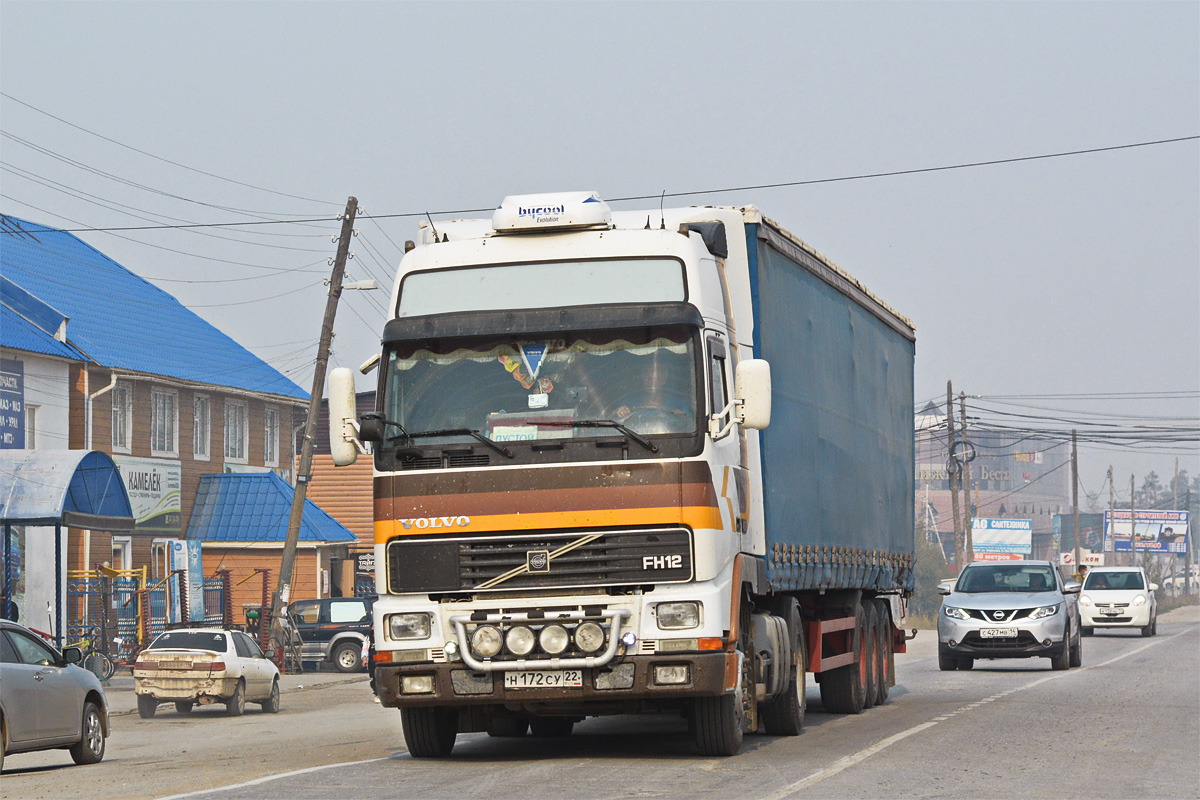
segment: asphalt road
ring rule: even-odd
[[[462,735],[449,761],[413,761],[404,749],[397,712],[373,704],[363,679],[338,676],[287,676],[283,712],[275,718],[250,708],[243,718],[225,718],[218,709],[199,710],[186,718],[165,710],[149,721],[128,713],[115,717],[106,761],[91,767],[72,767],[66,752],[11,756],[0,784],[0,797],[160,797],[251,798],[404,797],[454,800],[477,796],[531,800],[570,798],[739,798],[763,800],[791,797],[854,798],[898,797],[947,798],[1192,798],[1200,796],[1200,607],[1189,607],[1161,617],[1157,638],[1115,632],[1084,639],[1084,668],[1053,673],[1047,661],[982,661],[970,672],[939,672],[934,635],[923,631],[897,663],[897,682],[888,704],[852,717],[822,713],[818,690],[811,686],[806,731],[798,737],[749,736],[741,755],[724,760],[698,756],[680,718],[668,716],[589,719],[566,739],[492,739],[482,734]],[[115,687],[109,698],[119,715],[121,702],[132,708],[132,693]]]

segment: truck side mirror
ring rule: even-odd
[[[750,429],[764,429],[770,424],[772,407],[772,394],[770,364],[764,359],[747,359],[738,363],[735,378],[735,392],[739,408],[738,415],[743,426]]]
[[[336,466],[346,466],[355,463],[360,451],[365,451],[358,437],[357,425],[355,421],[356,409],[354,376],[349,368],[336,368],[330,372],[328,397],[329,409],[329,434],[331,455]]]

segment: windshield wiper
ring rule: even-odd
[[[496,452],[510,459],[515,457],[512,451],[477,431],[467,428],[450,429],[419,432],[405,432],[409,440],[422,437],[465,435],[472,437]]]
[[[573,427],[588,428],[612,428],[619,431],[651,452],[656,453],[660,450],[652,441],[624,425],[613,420],[573,420],[567,423]]]

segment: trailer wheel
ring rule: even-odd
[[[863,709],[869,709],[876,705],[878,697],[879,653],[878,620],[878,608],[872,599],[864,602],[864,610],[866,614],[866,624],[864,630],[864,638],[865,656],[863,665],[866,669],[863,675],[864,693]]]
[[[796,602],[792,600],[787,604],[784,618],[788,620],[789,631],[795,633],[792,644],[796,665],[792,666],[788,689],[780,696],[764,704],[761,708],[761,714],[767,735],[794,736],[802,732],[806,710],[806,677],[807,653],[802,622]]]
[[[879,645],[879,666],[877,670],[878,683],[877,694],[877,705],[882,705],[887,702],[893,678],[892,674],[893,664],[893,641],[889,606],[883,599],[876,599],[878,614],[878,628],[877,633]]]
[[[852,637],[853,645],[854,663],[831,670],[824,675],[820,683],[822,702],[826,711],[833,713],[859,714],[863,710],[865,699],[865,680],[867,675],[865,638],[866,626],[866,614],[860,603],[855,610],[855,624]]]
[[[454,708],[432,707],[401,708],[402,727],[405,741],[411,755],[415,758],[443,758],[449,756],[455,744],[458,726],[458,713]]]

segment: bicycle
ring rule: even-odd
[[[83,668],[87,669],[97,676],[101,681],[107,681],[112,678],[116,671],[116,667],[112,660],[101,650],[97,649],[96,645],[101,639],[101,631],[98,626],[94,626],[88,630],[89,637],[72,643],[68,643],[64,647],[77,647],[82,651],[83,655],[80,663]],[[40,635],[52,644],[54,643],[53,635],[31,627],[30,630]]]

